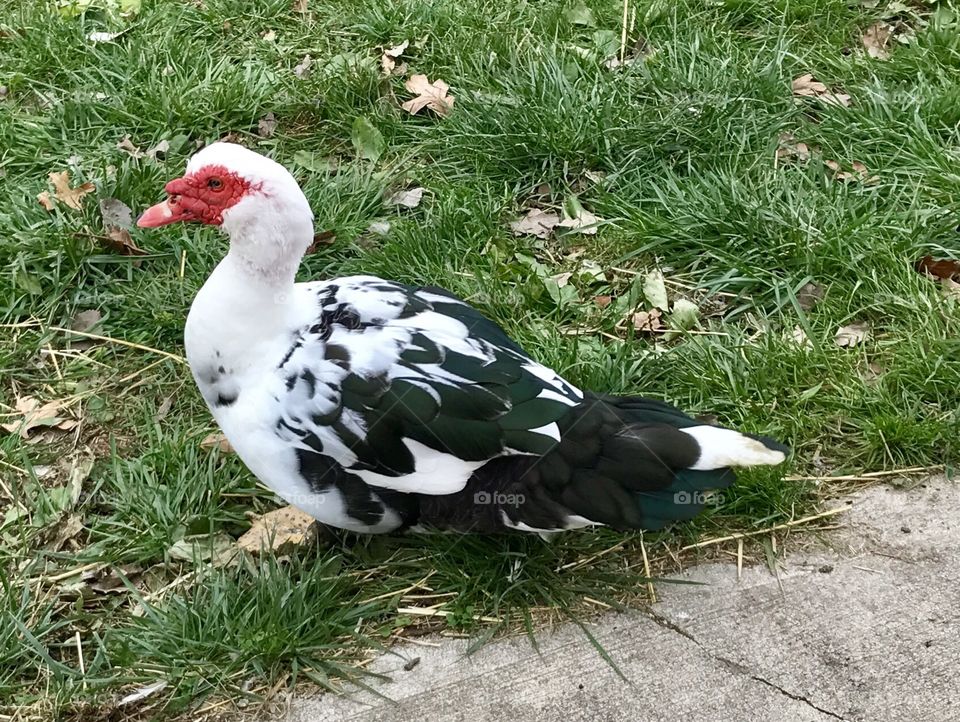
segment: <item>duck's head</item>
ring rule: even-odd
[[[167,199],[145,210],[137,222],[138,226],[147,228],[192,221],[220,227],[229,237],[232,251],[248,265],[266,271],[297,264],[313,237],[313,215],[307,200],[293,176],[281,164],[237,144],[217,142],[196,153],[188,162],[185,175],[166,184]]]

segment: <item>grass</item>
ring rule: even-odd
[[[70,350],[62,332],[82,309],[103,314],[95,333],[180,355],[186,308],[225,247],[213,230],[178,226],[133,237],[148,254],[134,259],[104,249],[97,199],[116,197],[137,211],[154,202],[197,145],[231,135],[292,167],[334,242],[307,258],[302,279],[363,272],[448,287],[498,321],[535,356],[586,388],[658,396],[741,428],[782,438],[794,447],[793,474],[829,476],[956,462],[960,398],[960,311],[936,284],[913,269],[916,259],[960,252],[960,26],[950,5],[916,0],[906,10],[839,0],[629,1],[628,51],[642,37],[654,54],[620,71],[601,62],[619,49],[622,3],[590,0],[593,26],[571,22],[573,3],[471,0],[311,2],[303,15],[287,1],[150,2],[124,19],[104,0],[84,14],[58,14],[49,3],[11,3],[0,12],[0,290],[0,421],[14,420],[16,398],[65,399],[76,429],[0,435],[0,497],[6,513],[0,532],[0,703],[14,719],[202,716],[223,696],[261,700],[270,690],[305,682],[336,688],[344,677],[364,681],[357,659],[422,626],[484,638],[502,628],[525,628],[640,599],[645,587],[639,537],[602,530],[573,534],[552,545],[524,537],[363,538],[342,535],[284,557],[221,567],[177,561],[168,550],[184,536],[240,533],[278,501],[233,458],[199,447],[213,426],[184,364],[142,349],[108,343]],[[655,563],[705,535],[758,529],[809,513],[831,484],[784,480],[779,470],[746,473],[719,508],[691,523],[644,541]],[[663,268],[672,298],[689,298],[701,307],[700,331],[668,341],[623,331],[631,285],[654,266]],[[553,208],[571,193],[604,221],[597,235],[545,240],[513,236],[507,226],[544,182]],[[409,38],[408,69],[447,81],[457,105],[446,119],[402,113],[403,78],[381,78],[378,51]],[[80,211],[38,205],[49,171],[96,184]],[[912,36],[883,62],[865,56],[859,38],[864,29],[885,16]],[[791,97],[791,79],[808,72],[853,100],[848,108]],[[376,163],[358,159],[349,138],[356,118],[367,118],[383,135],[386,151]],[[383,208],[383,192],[414,182],[428,189],[421,207],[400,213]],[[821,150],[807,162],[773,161],[784,133]],[[864,163],[876,182],[839,181],[822,162]],[[869,321],[872,337],[852,349],[833,343],[839,326]],[[133,158],[116,147],[125,135],[144,150],[170,140],[166,156]],[[160,679],[167,687],[116,712],[120,696]],[[559,296],[542,277],[572,270],[574,295]],[[397,608],[437,604],[447,616],[415,620]],[[95,463],[71,498],[69,472],[90,457]],[[257,135],[258,120],[271,111],[279,123],[272,138]],[[808,282],[824,290],[813,308],[798,299]],[[365,233],[369,223],[386,217],[392,228],[382,239]],[[576,273],[588,258],[607,273],[602,279]],[[798,325],[810,339],[810,349],[786,340]],[[92,43],[89,32],[121,31],[113,42]],[[302,79],[292,71],[307,53],[314,64]],[[603,294],[617,299],[604,309],[591,300]]]

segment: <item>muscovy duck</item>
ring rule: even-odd
[[[706,492],[728,487],[735,478],[731,467],[780,464],[788,448],[772,440],[698,422],[667,403],[642,397],[618,397],[582,391],[527,355],[499,326],[447,290],[426,286],[414,287],[366,275],[295,284],[299,264],[314,235],[312,211],[296,180],[282,165],[241,146],[220,142],[204,148],[189,160],[184,177],[166,183],[167,199],[143,212],[137,225],[149,228],[188,220],[221,227],[229,239],[229,250],[196,296],[185,324],[185,348],[194,378],[213,415],[240,458],[257,477],[286,500],[326,524],[366,534],[428,528],[483,532],[511,529],[544,534],[591,525],[654,530],[698,514],[708,499]]]

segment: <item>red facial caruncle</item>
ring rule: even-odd
[[[218,225],[223,222],[223,212],[237,203],[251,190],[251,183],[234,172],[220,165],[207,165],[195,172],[169,182],[164,186],[169,198],[146,210],[136,223],[141,227],[155,227],[182,221],[198,221],[205,224]]]

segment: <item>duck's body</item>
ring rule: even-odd
[[[193,158],[186,177],[167,186],[173,200],[149,210],[140,223],[147,226],[213,215],[231,238],[231,250],[199,292],[188,317],[185,334],[188,361],[201,392],[228,440],[253,473],[278,494],[324,523],[358,532],[379,533],[424,526],[482,532],[510,529],[544,533],[596,524],[651,529],[694,516],[706,503],[705,491],[728,487],[735,477],[729,467],[781,463],[786,449],[774,442],[699,423],[666,404],[637,397],[605,397],[583,392],[525,354],[500,328],[461,300],[440,289],[406,286],[366,275],[295,285],[293,276],[312,235],[312,216],[293,178],[273,162],[237,146],[216,143]],[[226,189],[232,192],[230,203],[215,204]]]

